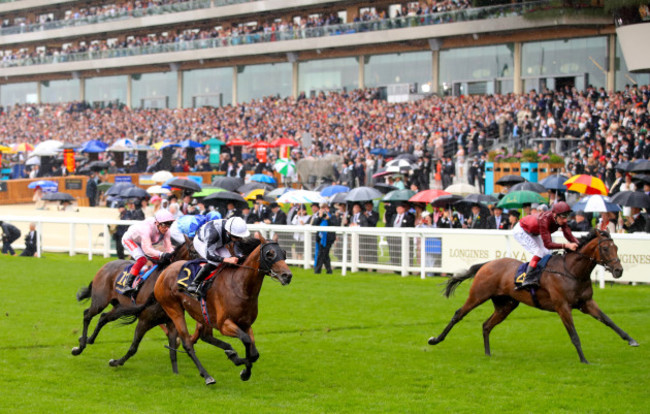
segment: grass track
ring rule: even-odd
[[[589,365],[582,365],[557,315],[522,306],[492,332],[492,358],[483,356],[481,325],[493,310],[489,303],[478,308],[453,329],[446,341],[432,348],[425,343],[430,336],[438,334],[465,299],[470,283],[464,283],[450,300],[440,296],[442,279],[402,278],[391,274],[317,275],[296,268],[292,284],[284,287],[267,279],[260,298],[260,316],[254,327],[260,358],[248,383],[239,380],[238,371],[219,350],[203,343],[197,344],[197,354],[218,385],[207,388],[187,355],[179,353],[179,375],[172,375],[162,332],[157,327],[145,337],[137,354],[121,368],[109,368],[107,360],[124,355],[130,343],[134,327],[107,326],[81,356],[73,357],[69,350],[77,344],[84,305],[75,302],[76,289],[87,284],[105,259],[87,260],[86,256],[47,255],[42,259],[0,256],[0,413],[106,413],[158,413],[195,411],[244,412],[442,412],[563,413],[642,412],[647,410],[650,346],[650,288],[646,286],[612,286],[595,292],[596,299],[606,313],[642,345],[632,349],[606,326],[576,311],[574,317]],[[240,342],[227,338],[241,352]]]

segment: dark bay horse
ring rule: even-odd
[[[185,322],[185,310],[193,318],[203,325],[200,331],[200,339],[224,350],[229,359],[236,365],[246,365],[239,375],[244,382],[250,378],[252,365],[259,357],[251,327],[258,315],[258,297],[266,274],[284,285],[291,283],[292,274],[285,261],[286,254],[277,243],[250,238],[240,245],[245,254],[251,251],[243,264],[222,266],[217,271],[216,278],[206,293],[207,322],[203,316],[200,302],[177,288],[177,277],[184,262],[173,263],[159,277],[154,289],[155,298],[172,320],[181,339],[183,347],[196,365],[207,386],[216,382],[206,371],[196,356],[192,341]],[[212,332],[215,327],[225,336],[240,338],[245,347],[247,356],[241,359],[231,345],[214,337]]]
[[[536,292],[539,306],[535,305],[530,291],[522,290],[515,290],[514,275],[521,262],[513,259],[506,258],[472,266],[466,273],[451,278],[447,283],[444,296],[449,297],[461,282],[474,277],[468,298],[462,307],[456,311],[451,320],[439,336],[430,338],[428,343],[433,346],[443,341],[453,326],[473,309],[490,299],[493,303],[495,311],[483,324],[483,331],[485,354],[490,356],[489,334],[493,328],[504,320],[521,302],[544,310],[558,313],[579,355],[581,362],[588,363],[584,356],[572,317],[572,309],[579,309],[584,313],[592,316],[612,329],[631,346],[638,346],[638,343],[622,330],[604,313],[600,309],[592,297],[593,293],[590,275],[597,263],[602,265],[618,279],[623,275],[623,269],[617,254],[617,247],[608,233],[593,229],[588,235],[581,238],[577,251],[552,257],[542,275],[540,285]]]
[[[114,260],[102,266],[88,286],[80,289],[77,295],[77,300],[82,301],[91,297],[91,306],[84,310],[82,334],[79,339],[79,346],[75,347],[71,351],[74,356],[82,353],[87,344],[93,344],[103,326],[119,318],[142,312],[144,307],[152,305],[153,289],[156,281],[164,268],[159,267],[146,279],[137,296],[134,304],[130,298],[115,292],[116,280],[126,266],[135,262],[124,260]],[[172,261],[192,259],[198,256],[191,241],[187,237],[185,243],[177,247],[172,255]],[[169,338],[170,354],[174,371],[176,372],[176,340],[177,336],[175,328],[168,318],[159,323],[167,323],[167,333]],[[92,318],[104,310],[109,304],[114,307],[108,312],[102,313],[92,335],[88,337],[88,328]],[[160,308],[160,314],[165,314]]]

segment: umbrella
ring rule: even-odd
[[[218,201],[237,201],[243,203],[248,204],[244,198],[239,194],[229,191],[221,191],[209,195],[204,198],[203,202]]]
[[[265,189],[255,189],[245,194],[244,199],[248,201],[252,201],[256,199],[258,195],[262,196],[263,198],[266,194],[267,190]]]
[[[500,179],[496,181],[496,184],[504,186],[512,186],[516,184],[521,183],[526,181],[523,177],[516,175],[507,175],[500,178]]]
[[[383,148],[373,148],[370,152],[371,154],[376,155],[380,155],[385,156],[387,152],[387,150]]]
[[[120,182],[122,183],[117,183],[112,186],[107,190],[106,191],[105,195],[110,196],[118,196],[120,193],[128,188],[134,187],[134,184],[127,182]]]
[[[300,204],[321,203],[327,201],[325,197],[321,196],[318,192],[314,191],[302,190],[296,190],[284,194],[277,199],[277,203],[293,203]]]
[[[592,176],[590,175],[583,174],[579,175],[575,175],[563,183],[567,186],[567,190],[585,194],[596,194],[607,195],[608,191],[604,183],[598,178]]]
[[[375,183],[373,187],[383,193],[386,194],[390,192],[398,189],[397,187],[384,183]]]
[[[343,192],[349,192],[350,188],[346,186],[340,185],[332,185],[325,187],[319,194],[325,197],[331,197],[335,194]]]
[[[296,147],[300,145],[297,141],[287,138],[280,138],[273,140],[270,144],[275,147],[279,147],[283,145],[287,146]]]
[[[204,187],[200,192],[196,192],[191,196],[194,198],[199,198],[206,197],[209,195],[220,192],[226,191],[228,191],[222,188],[210,188]]]
[[[382,197],[383,194],[379,191],[370,187],[362,186],[353,189],[349,192],[346,198],[346,201],[349,202],[366,201],[376,199]]]
[[[58,155],[59,151],[63,145],[63,143],[59,141],[55,140],[47,140],[40,143],[36,146],[32,152],[32,155],[45,156],[53,156]]]
[[[245,140],[241,139],[237,138],[239,139],[234,139],[227,142],[226,145],[229,146],[247,146],[251,145],[251,143]]]
[[[210,146],[219,146],[226,145],[226,143],[218,139],[213,137],[213,138],[203,142],[203,145]]]
[[[281,174],[282,176],[286,176],[294,174],[296,169],[295,163],[290,159],[278,159],[273,166],[274,170]]]
[[[449,207],[457,202],[462,200],[462,197],[458,195],[452,194],[448,194],[450,195],[443,195],[434,200],[431,204],[434,207],[436,207],[451,208]]]
[[[523,204],[527,204],[538,203],[543,204],[548,203],[546,199],[538,193],[531,191],[522,190],[508,193],[500,200],[497,206],[508,209],[515,208],[521,208]]]
[[[155,186],[151,186],[146,189],[146,192],[150,194],[169,194],[171,190],[161,187],[163,186],[157,185],[153,185]]]
[[[471,210],[473,206],[478,205],[480,208],[480,215],[486,217],[490,215],[488,207],[485,204],[481,203],[474,202],[470,200],[466,199],[462,199],[453,204],[456,210],[460,212],[465,216],[471,215],[472,214]]]
[[[250,147],[255,148],[262,148],[264,149],[273,147],[273,145],[272,144],[265,141],[260,140],[250,145]]]
[[[633,177],[634,182],[635,180],[644,184],[650,184],[650,175],[642,174],[638,174]]]
[[[187,178],[176,177],[165,182],[164,185],[175,188],[178,188],[192,192],[197,192],[201,191],[201,185],[195,181]]]
[[[349,193],[343,192],[341,193],[337,193],[332,197],[330,199],[330,203],[335,204],[346,203],[346,198],[348,194]]]
[[[396,159],[389,161],[386,165],[386,172],[391,173],[398,173],[406,170],[407,171],[415,169],[415,165],[405,159]]]
[[[177,147],[180,145],[175,143],[174,143],[170,140],[166,140],[160,141],[153,144],[152,145],[153,149],[160,150],[169,147]]]
[[[574,211],[595,212],[617,212],[621,211],[620,207],[616,204],[611,202],[610,198],[600,195],[591,195],[583,198],[573,205],[572,208]]]
[[[538,183],[528,182],[521,182],[510,187],[509,192],[515,191],[519,191],[523,190],[532,191],[539,193],[544,193],[548,191],[544,186]]]
[[[173,174],[171,172],[164,170],[162,170],[155,173],[151,176],[151,180],[158,183],[163,183],[174,178]]]
[[[12,150],[15,152],[30,152],[34,150],[34,146],[32,144],[26,143],[20,143],[13,146],[12,145]]]
[[[37,187],[41,187],[42,189],[49,188],[58,188],[58,183],[53,181],[47,180],[39,180],[29,183],[27,187],[30,189],[34,189]]]
[[[92,171],[98,171],[106,169],[110,168],[109,167],[109,163],[102,161],[92,161],[83,167]]]
[[[280,187],[271,191],[266,194],[267,196],[277,198],[286,193],[286,192],[295,191],[294,189],[285,187]]]
[[[562,191],[566,191],[567,187],[563,183],[569,178],[563,175],[552,175],[545,178],[539,183],[547,189],[550,190]]]
[[[235,190],[238,192],[244,194],[248,193],[253,190],[256,189],[264,189],[269,191],[273,189],[274,187],[270,185],[265,183],[255,182],[250,182],[248,183],[240,186]]]
[[[476,194],[480,193],[479,189],[474,186],[464,183],[454,184],[444,189],[446,192],[457,195],[464,196],[471,194]]]
[[[97,185],[98,192],[99,191],[105,192],[114,185],[114,183],[108,182],[103,182]]]
[[[126,138],[122,138],[114,142],[107,150],[109,151],[126,152],[130,151],[135,150],[137,146],[136,142],[130,139]]]
[[[244,185],[243,179],[236,177],[229,177],[223,176],[225,177],[218,177],[212,181],[212,185],[218,187],[223,188],[229,191],[236,191],[238,187]]]
[[[435,199],[441,196],[451,194],[443,190],[435,189],[430,189],[428,190],[420,191],[411,197],[408,201],[410,202],[431,203]]]
[[[96,153],[104,152],[108,149],[108,145],[98,140],[91,140],[86,142],[85,142],[80,149],[79,152]]]
[[[650,160],[637,160],[633,165],[631,168],[632,173],[633,172],[640,173],[650,173]]]
[[[141,188],[133,186],[125,189],[119,192],[118,196],[124,198],[148,198],[151,196],[148,192]]]
[[[51,201],[75,201],[75,198],[71,195],[67,193],[59,192],[56,192],[52,193],[47,193],[43,195],[42,200]]]
[[[3,145],[0,145],[0,152],[15,152],[11,147]]]
[[[462,200],[469,203],[480,204],[493,204],[499,201],[498,200],[497,198],[493,196],[484,194],[471,194],[467,196]]]
[[[373,178],[379,178],[388,175],[392,174],[393,173],[388,171],[387,172],[386,167],[381,167],[377,172],[372,175]]]
[[[418,161],[418,157],[413,154],[409,153],[402,153],[395,157],[395,159],[403,159],[408,161],[412,163],[413,164],[417,162]]]
[[[628,161],[624,161],[615,165],[615,169],[620,171],[627,172],[631,171],[632,163],[631,163]]]
[[[202,144],[196,141],[189,139],[188,139],[181,141],[178,145],[179,147],[184,148],[199,148],[204,146],[204,144]]]
[[[39,165],[41,164],[40,157],[41,156],[32,156],[26,160],[25,165]]]
[[[624,206],[641,208],[650,209],[650,196],[644,193],[635,191],[623,191],[618,193],[611,197],[611,202]]]
[[[273,184],[277,184],[276,180],[272,177],[268,175],[262,174],[255,174],[250,177],[251,182],[252,181],[262,183]]]
[[[405,189],[400,190],[395,190],[390,192],[383,197],[381,201],[386,202],[403,201],[407,201],[417,193],[413,190]]]

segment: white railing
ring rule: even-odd
[[[276,238],[287,254],[287,263],[308,268],[314,267],[315,236],[319,231],[336,232],[337,240],[331,250],[332,267],[341,268],[343,275],[360,269],[394,271],[402,275],[417,274],[423,278],[432,273],[452,273],[465,269],[474,264],[504,257],[510,257],[521,260],[529,260],[528,256],[513,238],[511,231],[448,229],[338,227],[288,226],[262,225],[249,225],[251,231],[258,231],[267,239]],[[69,252],[70,256],[79,253],[87,254],[90,261],[95,253],[107,258],[116,251],[111,246],[109,226],[130,224],[136,222],[115,220],[13,216],[0,216],[0,219],[17,225],[35,222],[39,236],[37,252]],[[624,268],[623,277],[618,281],[650,283],[650,233],[612,235],[618,247],[618,254]],[[599,266],[593,274],[603,287],[605,282],[615,280]],[[24,248],[20,240],[13,244],[17,248]],[[555,233],[554,238],[561,240],[561,233]]]

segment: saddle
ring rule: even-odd
[[[187,262],[182,266],[177,277],[177,284],[179,288],[186,289],[193,281],[201,269],[207,262],[205,259],[195,259]],[[221,268],[223,264],[220,264],[204,281],[205,286],[206,290],[213,281],[215,275]]]
[[[126,283],[129,278],[131,268],[135,264],[128,264],[118,276],[116,280],[116,292],[120,294],[124,294],[124,292],[128,287]],[[140,273],[135,279],[132,284],[132,286],[135,290],[131,296],[134,301],[141,287],[147,279],[159,265],[156,264],[146,271],[144,274]]]
[[[526,276],[526,271],[529,263],[524,261],[517,269],[514,276],[515,286],[518,289],[522,284]],[[534,271],[541,275],[544,269],[547,265],[550,259],[554,255],[550,254],[543,257],[538,263]]]

